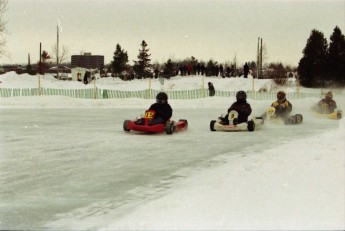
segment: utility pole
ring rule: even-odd
[[[257,50],[257,57],[256,70],[257,68],[256,73],[256,77],[259,78],[260,63],[259,58],[260,51],[259,50],[260,37],[258,37]]]
[[[39,74],[42,74],[42,59],[41,61],[42,57],[41,48],[42,46],[40,41],[40,45],[39,58]]]
[[[57,68],[57,79],[61,79],[59,77],[59,27],[57,24],[57,48],[56,52]]]
[[[38,93],[40,97],[41,93],[41,82],[42,66],[42,57],[41,48],[42,46],[40,41],[40,54],[39,69],[40,71],[38,72],[40,72],[38,76],[38,82],[39,80],[38,85]]]
[[[262,78],[262,70],[263,66],[262,63],[263,59],[262,54],[263,53],[262,48],[262,39],[261,37],[261,41],[260,56],[260,78]]]

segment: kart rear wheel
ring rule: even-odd
[[[130,130],[128,127],[128,124],[129,120],[125,120],[123,124],[123,130],[127,132],[131,131]]]
[[[302,123],[303,122],[303,118],[302,114],[297,114],[295,115],[296,121],[296,123]]]
[[[341,119],[342,117],[342,111],[338,111],[337,114],[337,119]]]
[[[213,119],[210,123],[210,130],[212,131],[216,131],[214,128],[214,124],[217,122],[214,120]]]
[[[173,121],[168,121],[165,126],[165,130],[166,134],[170,134],[169,135],[173,133],[175,130],[175,126]]]
[[[251,132],[255,130],[255,124],[253,120],[249,120],[251,121],[248,121],[247,125],[248,124],[247,126],[248,130],[249,131]]]

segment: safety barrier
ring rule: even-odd
[[[104,99],[127,98],[133,98],[154,99],[160,90],[151,89],[134,91],[129,91],[106,89],[65,89],[43,88],[0,88],[0,97],[36,96],[64,96],[76,98],[95,99]],[[168,95],[170,99],[196,99],[210,97],[208,89],[195,89],[191,90],[169,90],[165,91]],[[272,91],[268,92],[257,92],[247,91],[247,99],[264,100],[272,100],[276,99],[276,92]],[[287,92],[287,98],[291,99],[311,97],[321,97],[320,93],[292,92]],[[235,97],[236,93],[235,91],[221,91],[217,90],[215,96],[220,97]]]

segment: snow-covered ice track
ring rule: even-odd
[[[174,183],[191,172],[219,163],[216,157],[255,153],[259,153],[270,146],[319,133],[337,127],[337,121],[319,120],[312,120],[306,115],[303,124],[290,126],[265,124],[263,128],[252,133],[248,132],[228,133],[220,132],[214,133],[209,130],[209,122],[218,115],[219,109],[215,112],[209,109],[174,109],[174,118],[188,118],[189,126],[187,131],[169,136],[162,134],[151,135],[134,133],[127,133],[122,130],[123,119],[143,113],[140,109],[2,109],[1,113],[0,128],[0,166],[1,170],[0,181],[0,204],[2,212],[0,214],[0,229],[39,229],[55,220],[72,218],[75,214],[79,217],[92,216],[96,214],[106,214],[109,210],[118,209],[118,214],[123,214],[131,207],[135,207],[144,201],[157,197],[171,188]]]

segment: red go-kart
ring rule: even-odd
[[[181,119],[178,121],[169,120],[164,123],[160,124],[155,124],[151,125],[150,126],[149,121],[154,118],[155,114],[155,111],[151,110],[147,110],[145,113],[144,120],[144,124],[142,124],[134,123],[138,120],[125,120],[123,124],[123,130],[127,132],[132,131],[130,130],[137,131],[148,133],[160,133],[164,132],[167,134],[172,134],[172,133],[186,130],[188,128],[188,124],[187,120],[183,119]]]

